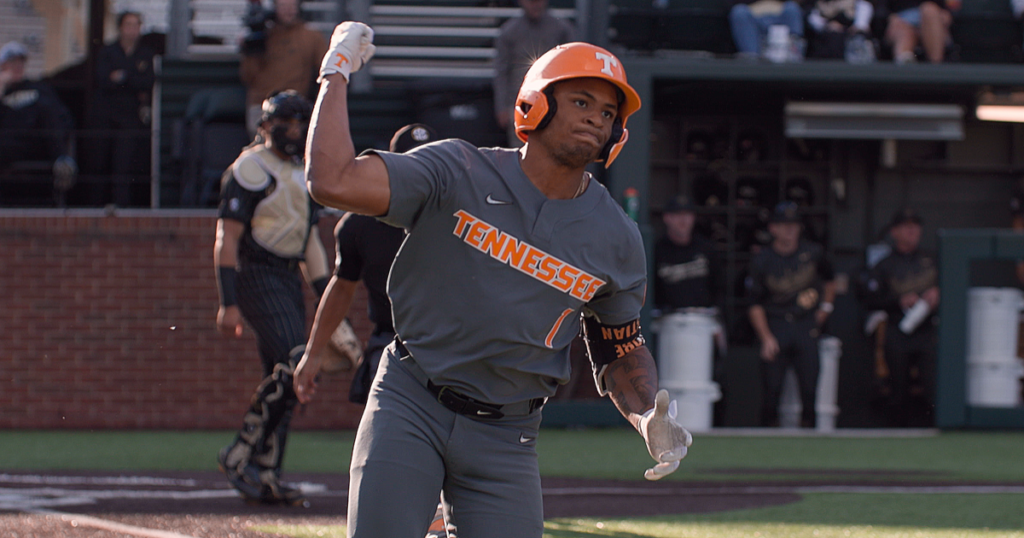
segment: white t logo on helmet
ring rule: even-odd
[[[595,53],[596,58],[604,62],[604,66],[601,70],[601,72],[613,77],[612,66],[618,67],[616,58],[608,54],[600,52]]]

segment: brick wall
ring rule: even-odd
[[[74,213],[0,211],[0,306],[0,360],[5,367],[0,379],[0,429],[66,428],[71,429],[201,429],[238,427],[249,397],[260,380],[261,370],[251,330],[239,340],[224,339],[214,328],[217,298],[212,259],[215,219],[213,212],[126,212],[112,216],[82,210]],[[340,374],[325,378],[316,399],[293,422],[296,429],[352,428],[357,424],[362,407],[346,402],[350,374]],[[365,290],[360,289],[351,318],[358,334],[365,338],[371,329],[365,314]],[[333,218],[322,225],[322,237],[333,262]],[[313,296],[307,291],[308,318],[312,321]]]

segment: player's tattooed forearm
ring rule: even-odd
[[[653,359],[645,347],[641,347],[630,352],[620,359],[616,360],[609,364],[605,375],[606,379],[606,386],[611,398],[622,411],[641,412],[653,406],[654,398],[657,388],[656,374]]]

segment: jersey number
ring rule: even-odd
[[[571,309],[565,309],[556,321],[546,337],[545,342],[546,347],[553,348],[553,340],[567,316],[574,311]]]

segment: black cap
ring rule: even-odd
[[[891,228],[907,223],[912,223],[920,225],[923,223],[922,219],[917,211],[909,207],[905,207],[897,211],[893,216],[888,227]]]
[[[689,212],[695,212],[695,206],[691,198],[685,195],[678,195],[667,202],[663,210],[664,213]]]
[[[414,123],[403,127],[396,132],[390,142],[389,151],[396,153],[404,153],[418,146],[437,140],[436,132],[430,127],[424,124]]]
[[[792,201],[785,201],[777,204],[772,213],[769,220],[770,223],[801,223],[801,218],[798,205]]]

